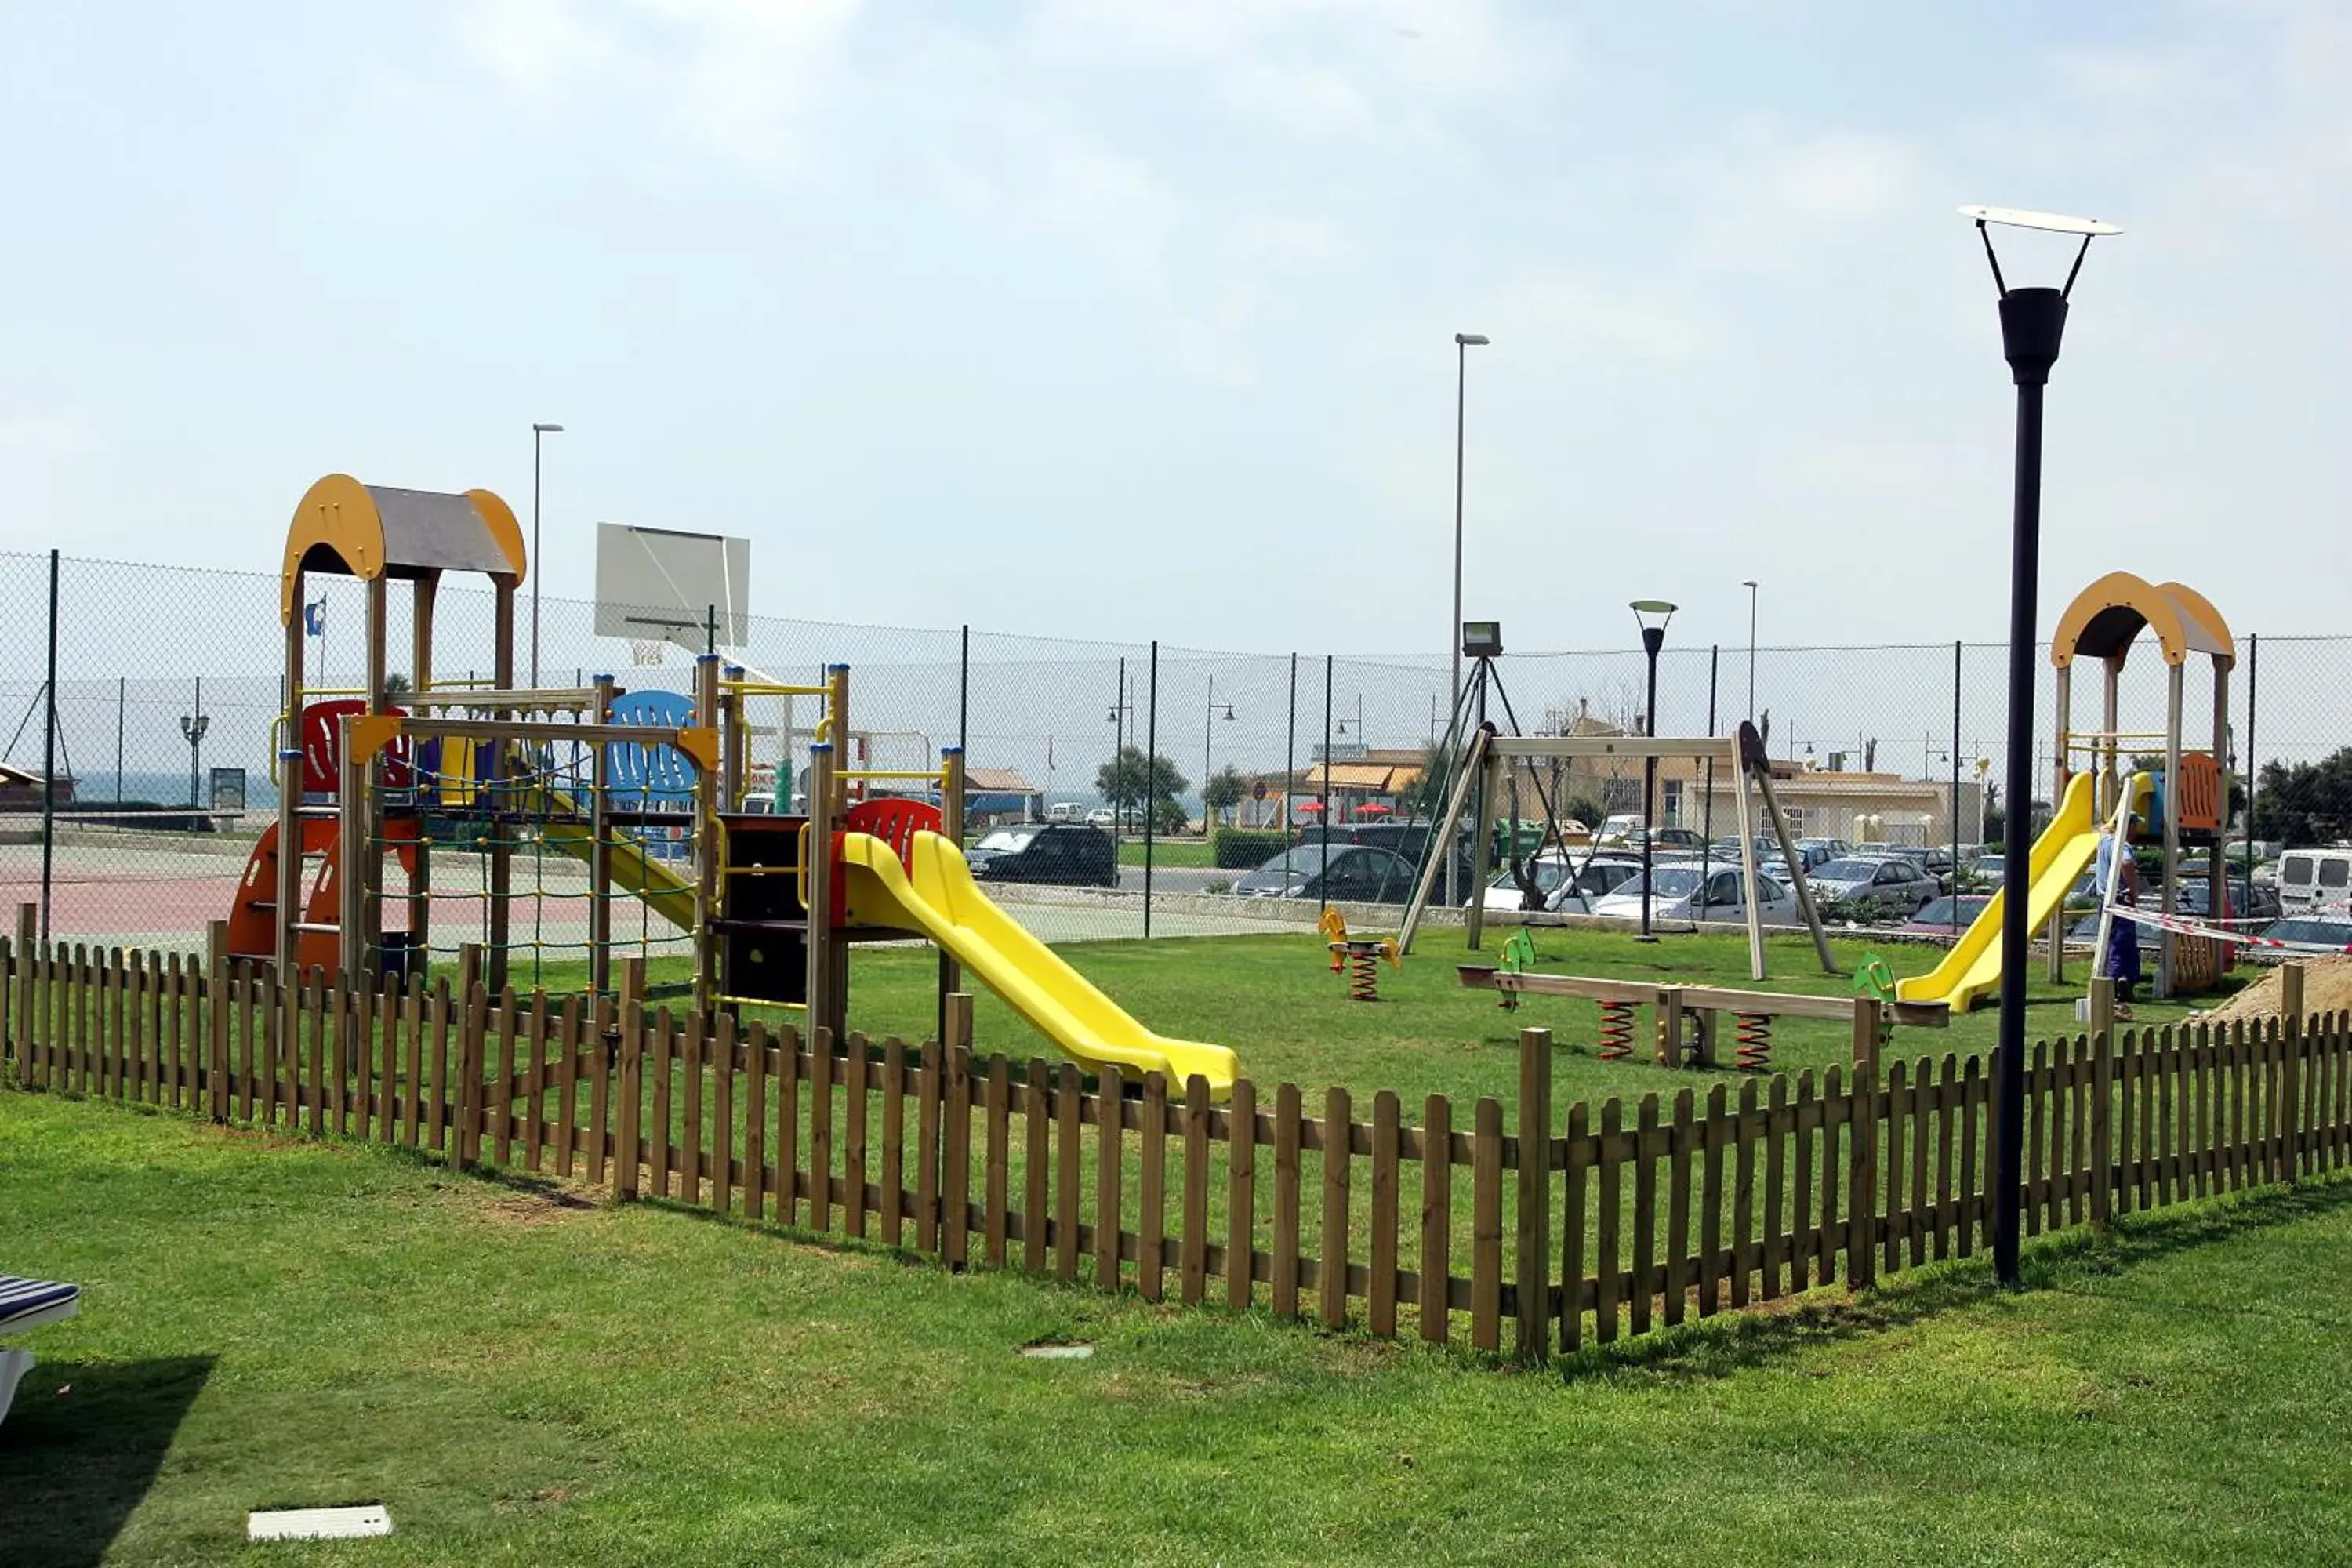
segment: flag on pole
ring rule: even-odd
[[[326,620],[326,602],[323,596],[318,601],[305,604],[303,612],[305,631],[309,636],[322,637]]]

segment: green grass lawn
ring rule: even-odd
[[[0,1559],[15,1563],[677,1563],[814,1562],[2337,1562],[2352,1519],[2342,1475],[2352,1383],[2339,1282],[2352,1268],[2352,1186],[2319,1187],[2191,1209],[2036,1247],[2026,1293],[1994,1292],[1974,1264],[1925,1271],[1858,1302],[1828,1292],[1772,1316],[1718,1321],[1650,1342],[1633,1358],[1526,1373],[1454,1354],[982,1273],[963,1275],[647,1204],[623,1208],[440,1170],[381,1150],[281,1139],[45,1095],[0,1099],[0,1199],[11,1269],[84,1282],[84,1316],[31,1336],[42,1361],[0,1432]],[[383,1500],[398,1533],[342,1546],[243,1547],[247,1509]],[[1025,1361],[1017,1347],[1048,1338],[1092,1341],[1090,1361]]]
[[[1154,866],[1211,868],[1214,864],[1211,846],[1204,840],[1181,840],[1156,839],[1152,846],[1151,858]],[[1139,837],[1122,837],[1118,844],[1118,862],[1124,866],[1141,867],[1145,862],[1145,843]],[[1237,877],[1244,873],[1236,870],[1234,875]]]
[[[1500,1008],[1493,993],[1462,989],[1455,968],[1462,962],[1496,963],[1500,938],[1490,938],[1483,953],[1468,953],[1459,930],[1429,929],[1401,970],[1381,967],[1378,1004],[1351,1003],[1319,934],[1070,943],[1055,950],[1147,1026],[1169,1037],[1227,1043],[1240,1053],[1244,1072],[1265,1088],[1295,1081],[1313,1101],[1327,1086],[1344,1085],[1364,1104],[1375,1089],[1394,1089],[1413,1113],[1427,1094],[1510,1097],[1517,1090],[1517,1030],[1537,1025],[1555,1030],[1555,1081],[1560,1103],[1673,1090],[1739,1076],[1664,1071],[1642,1055],[1619,1064],[1597,1061],[1598,1006],[1580,1000],[1532,997],[1515,1012]],[[1745,939],[1736,935],[1674,935],[1645,946],[1626,932],[1548,930],[1536,934],[1541,971],[1750,987]],[[935,1029],[935,950],[911,945],[856,950],[849,1013],[853,1028],[917,1040]],[[1775,1065],[1794,1071],[1851,1062],[1850,1033],[1845,1024],[1787,1019],[1776,1030]],[[1997,1011],[1987,1005],[1941,1029],[1898,1029],[1890,1057],[1989,1052],[1996,1037]],[[1057,1056],[1044,1037],[976,984],[975,1036],[982,1053]],[[1852,981],[1821,973],[1808,938],[1772,938],[1767,988],[1850,996]],[[2088,973],[2077,959],[2066,987],[2032,980],[2028,1024],[2035,1040],[2079,1033],[2072,1010]],[[1932,968],[1940,950],[1915,945],[1839,941],[1832,954],[1848,972],[1868,952],[1880,952],[1898,977]],[[2184,1017],[2187,1005],[2142,1003],[2135,1014],[2142,1025]],[[682,981],[689,972],[677,961],[657,961],[654,978]],[[583,984],[578,973],[551,969],[550,983]]]

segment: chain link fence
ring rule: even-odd
[[[1445,658],[1232,653],[1150,642],[1088,642],[961,628],[877,627],[753,616],[730,658],[782,682],[815,681],[828,663],[851,667],[851,727],[867,767],[915,770],[961,743],[971,783],[971,838],[1046,819],[1096,823],[1118,839],[1115,878],[1002,884],[992,890],[1031,929],[1051,942],[1281,929],[1312,923],[1317,900],[1236,893],[1257,852],[1313,827],[1424,810],[1430,754],[1453,722],[1453,676]],[[277,576],[0,552],[0,881],[9,904],[35,903],[54,937],[106,943],[199,948],[207,921],[226,915],[256,837],[272,817],[285,643]],[[1801,833],[1963,848],[1999,836],[2007,649],[1998,643],[1746,647],[1677,646],[1670,637],[1655,668],[1658,733],[1717,735],[1751,717],[1791,773],[1779,791]],[[2352,835],[2352,637],[2245,636],[2230,682],[2225,760],[2252,784],[2255,838]],[[1529,734],[1641,730],[1653,702],[1643,655],[1627,648],[1507,654],[1491,666],[1486,718]],[[690,689],[691,653],[596,635],[593,605],[525,591],[517,614],[516,681],[575,686],[608,671],[629,688]],[[330,577],[304,612],[308,681],[315,689],[356,689],[363,680],[364,588]],[[494,597],[451,581],[438,595],[436,679],[488,679]],[[1636,763],[1560,780],[1555,807],[1574,814],[1638,813],[1643,790]],[[2164,679],[2151,646],[2126,670],[2116,729],[2154,734],[2163,729]],[[755,716],[754,757],[772,766],[803,753],[814,715],[774,700]],[[1708,792],[1668,773],[1658,805],[1664,823],[1727,834]],[[2045,654],[2037,658],[2035,797],[2047,802],[2054,767],[2054,679]],[[2191,668],[2184,743],[2202,750],[2211,731],[2210,679]],[[392,595],[392,671],[404,678],[406,595]],[[2095,676],[2075,683],[2074,723],[2101,724]],[[1222,855],[1202,831],[1210,823],[1233,833]]]

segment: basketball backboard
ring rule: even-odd
[[[740,647],[748,639],[749,590],[749,542],[747,539],[606,522],[598,524],[594,632],[635,642],[667,641],[694,653],[703,652],[714,628],[718,647]]]

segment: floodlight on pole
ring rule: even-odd
[[[2044,390],[2060,353],[2071,291],[2093,238],[2122,233],[2119,226],[2105,221],[2012,208],[1970,205],[1958,209],[1975,225],[1996,285],[2004,355],[2011,369],[2017,401],[2013,476],[2011,599],[2010,626],[2003,885],[2014,894],[2030,887],[2034,668],[2038,632],[2038,571]],[[2000,941],[2002,969],[1990,1134],[1990,1237],[1997,1276],[2005,1285],[2017,1283],[2022,1159],[2026,977],[2032,933],[2026,898],[2006,898]],[[1990,225],[2079,236],[2082,241],[2062,287],[2008,287],[1990,238]]]
[[[541,558],[540,553],[541,502],[541,445],[545,435],[564,432],[564,426],[559,423],[533,422],[533,444],[532,530],[528,566],[531,585],[531,605],[530,686],[536,689],[540,684]]]
[[[1750,600],[1750,624],[1748,651],[1748,683],[1747,719],[1752,724],[1755,719],[1756,704],[1757,607],[1759,584],[1757,580],[1743,580],[1742,586],[1748,590]]]
[[[1466,426],[1466,350],[1472,346],[1489,346],[1491,340],[1483,333],[1456,332],[1454,339],[1457,348],[1457,414],[1452,613],[1448,634],[1451,662],[1450,710],[1458,715],[1461,706],[1462,686],[1461,663],[1463,656],[1461,640],[1464,564],[1464,523],[1465,461]],[[1458,906],[1463,895],[1453,858],[1449,857],[1445,870],[1445,892],[1449,907]]]
[[[1454,340],[1457,347],[1457,423],[1455,504],[1452,612],[1448,635],[1452,658],[1450,697],[1454,707],[1459,708],[1461,690],[1461,653],[1457,637],[1462,619],[1464,538],[1465,453],[1466,430],[1466,348],[1473,346],[1489,346],[1491,341],[1485,333],[1455,333]]]
[[[1656,731],[1657,668],[1666,627],[1678,606],[1664,600],[1647,599],[1633,601],[1630,605],[1637,619],[1646,662],[1646,694],[1643,736],[1654,737]],[[1654,802],[1656,788],[1656,757],[1654,752],[1644,757],[1643,831],[1640,942],[1652,942],[1652,903],[1654,899]]]

